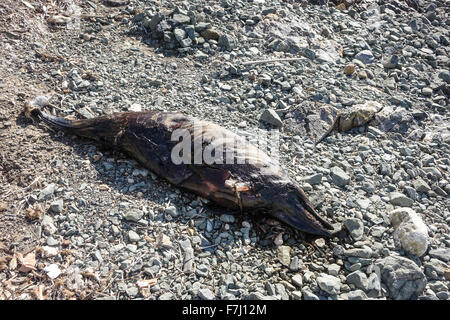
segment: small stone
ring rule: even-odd
[[[298,287],[301,288],[303,284],[303,282],[302,275],[298,274],[292,277],[292,283]]]
[[[341,168],[337,167],[332,167],[330,171],[332,180],[334,184],[340,187],[344,187],[345,186],[350,182],[350,178]]]
[[[319,277],[317,277],[317,283],[321,289],[331,295],[337,294],[340,292],[341,282],[339,278],[334,276],[329,275],[324,273],[321,273]]]
[[[50,184],[48,184],[47,187],[42,190],[41,191],[38,197],[39,202],[40,201],[49,199],[54,193],[56,188],[56,184],[52,183]]]
[[[354,240],[360,240],[363,238],[364,234],[364,226],[363,221],[357,218],[349,218],[344,221],[344,225]]]
[[[368,281],[367,278],[366,274],[359,270],[357,270],[347,275],[346,280],[348,284],[352,284],[356,286],[356,287],[365,291],[367,290]]]
[[[338,265],[336,264],[332,264],[327,267],[328,273],[329,274],[333,276],[338,276],[339,274],[340,268],[342,268]]]
[[[165,212],[174,218],[178,217],[180,214],[175,206],[170,206],[165,209]]]
[[[135,231],[131,230],[128,233],[128,237],[130,242],[136,242],[140,240],[140,237]]]
[[[125,290],[127,295],[132,298],[133,298],[138,295],[139,290],[137,286],[133,285],[128,285],[126,290]]]
[[[180,24],[186,24],[190,23],[190,17],[182,14],[174,14],[172,18],[175,22],[175,23]]]
[[[344,74],[350,76],[355,72],[356,66],[352,64],[348,64],[350,65],[345,66],[344,70]]]
[[[55,279],[62,273],[58,265],[54,264],[51,264],[47,266],[43,269],[47,274],[47,276],[51,279]]]
[[[283,126],[283,122],[275,111],[276,110],[270,109],[266,109],[262,114],[260,117],[260,121],[265,122],[272,125],[276,127],[281,127]]]
[[[392,192],[389,196],[390,200],[389,201],[390,203],[396,206],[407,207],[411,207],[413,204],[413,200],[409,198],[405,195],[399,192]]]
[[[201,32],[201,35],[204,39],[209,40],[218,40],[221,34],[218,30],[211,28],[212,29],[207,29]]]
[[[294,256],[291,260],[290,266],[289,267],[290,271],[295,271],[293,272],[300,270],[300,269],[302,265],[302,261],[296,256]]]
[[[375,59],[371,51],[369,50],[364,50],[355,55],[355,59],[356,59],[364,63],[365,64],[370,64],[375,62]]]
[[[279,246],[278,249],[278,259],[280,260],[281,264],[288,267],[291,261],[290,254],[291,248],[288,246]]]
[[[347,293],[348,300],[367,300],[368,298],[364,291],[360,290],[353,290],[355,291],[351,291]]]
[[[128,221],[137,222],[141,219],[144,215],[143,211],[135,209],[131,209],[133,210],[127,211],[124,215],[124,219]]]
[[[54,212],[55,213],[62,213],[63,209],[63,199],[58,199],[50,204],[50,211]]]
[[[198,292],[198,296],[203,300],[215,300],[216,298],[214,294],[211,290],[207,289],[200,289]]]
[[[234,223],[235,221],[235,217],[232,215],[227,214],[223,214],[220,216],[220,220],[225,223]]]
[[[421,178],[417,178],[413,183],[413,185],[416,191],[422,193],[428,193],[431,189],[427,183],[422,179]]]
[[[314,175],[308,176],[303,179],[306,183],[309,183],[311,185],[319,185],[321,182],[323,177],[324,176],[321,173],[315,174]]]

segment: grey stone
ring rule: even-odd
[[[283,124],[282,120],[280,118],[276,112],[272,109],[266,109],[262,114],[260,117],[260,121],[270,124],[276,127],[281,127]]]
[[[430,256],[445,262],[450,262],[450,248],[439,248],[437,249],[433,249],[429,251],[428,255],[430,255]]]
[[[365,292],[361,290],[355,290],[347,293],[348,300],[367,300],[368,298]]]
[[[132,209],[128,211],[124,214],[124,219],[128,221],[136,222],[140,220],[144,215],[143,211],[136,209]]]
[[[131,230],[128,233],[128,237],[130,242],[136,242],[140,240],[140,237],[135,231]]]
[[[399,192],[392,192],[389,196],[390,200],[389,200],[391,204],[398,206],[405,207],[411,207],[413,204],[413,200],[409,198],[405,195]]]
[[[49,183],[44,189],[40,191],[38,198],[39,201],[46,200],[48,200],[54,193],[56,189],[56,184],[52,183]]]
[[[364,51],[360,51],[359,53],[355,55],[355,59],[356,59],[364,63],[365,64],[370,64],[375,62],[375,59],[371,51],[369,50],[362,50]]]
[[[303,280],[301,275],[299,274],[292,276],[292,283],[298,287],[301,288],[303,284]]]
[[[50,204],[50,211],[51,211],[55,213],[61,213],[63,212],[64,204],[63,199],[58,199]]]
[[[174,14],[172,18],[177,24],[186,24],[190,23],[190,17],[186,15],[180,14]]]
[[[359,270],[357,270],[347,275],[346,280],[348,284],[352,284],[354,285],[359,289],[366,291],[368,286],[368,280],[366,274]]]
[[[341,282],[339,278],[334,276],[329,275],[324,273],[321,273],[319,277],[317,277],[317,283],[321,289],[329,294],[334,295],[332,294],[337,294],[340,292]]]
[[[216,298],[215,294],[210,290],[206,288],[204,289],[200,289],[198,292],[198,296],[203,300],[215,300]]]
[[[321,183],[323,175],[321,173],[317,173],[306,177],[302,180],[312,185],[317,185]]]
[[[363,238],[364,234],[364,226],[363,221],[357,218],[349,218],[344,221],[344,225],[349,232],[353,239],[357,240],[361,240]]]
[[[340,187],[344,187],[345,186],[350,182],[350,178],[341,168],[337,167],[332,167],[330,171],[331,177],[333,181],[334,184]]]
[[[389,256],[385,258],[377,260],[374,264],[380,268],[381,276],[381,280],[388,288],[390,297],[396,300],[404,300],[421,295],[425,288],[427,281],[425,276],[417,265],[412,260],[398,256]]]

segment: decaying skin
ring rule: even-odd
[[[381,111],[382,107],[380,103],[373,101],[368,101],[367,103],[355,106],[349,110],[345,110],[338,113],[335,119],[330,127],[315,144],[317,145],[322,141],[334,130],[341,132],[345,132],[350,130],[350,129],[364,125],[370,122],[374,118],[375,114]]]
[[[307,233],[324,236],[330,236],[333,229],[331,225],[321,217],[312,206],[304,192],[295,181],[292,181],[284,171],[262,151],[247,143],[245,139],[218,125],[186,116],[182,114],[156,111],[119,113],[85,120],[71,120],[60,118],[44,113],[38,107],[25,112],[41,119],[49,126],[80,136],[98,140],[108,146],[116,147],[128,153],[147,168],[176,186],[191,191],[224,207],[241,211],[255,211],[267,213],[297,229]],[[171,151],[179,141],[171,141],[172,132],[176,129],[187,129],[191,135],[192,151],[196,142],[194,135],[195,126],[200,125],[202,129],[203,146],[211,144],[219,144],[223,142],[217,133],[222,133],[226,139],[234,138],[236,142],[231,146],[227,145],[223,152],[234,152],[237,158],[254,159],[253,163],[237,164],[174,164],[171,158]]]

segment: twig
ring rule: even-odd
[[[275,59],[261,60],[249,61],[240,63],[245,66],[247,65],[258,64],[271,63],[275,62],[294,61],[298,61],[304,59],[304,57],[300,57],[302,58],[283,58]]]

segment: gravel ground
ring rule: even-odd
[[[367,299],[449,299],[450,221],[449,41],[450,7],[445,1],[266,1],[262,0],[180,1],[109,0],[105,1],[5,1],[0,4],[0,239],[0,299],[259,299],[304,300]],[[22,113],[24,102],[43,94],[50,96],[54,114],[70,117],[87,118],[119,111],[159,110],[178,111],[214,122],[253,139],[262,131],[279,127],[281,134],[279,152],[281,164],[302,186],[319,212],[340,231],[331,240],[308,236],[268,218],[255,215],[234,215],[191,194],[182,192],[155,176],[125,155],[83,139],[52,132],[30,122]],[[315,147],[314,143],[339,115],[341,120],[337,129]]]

